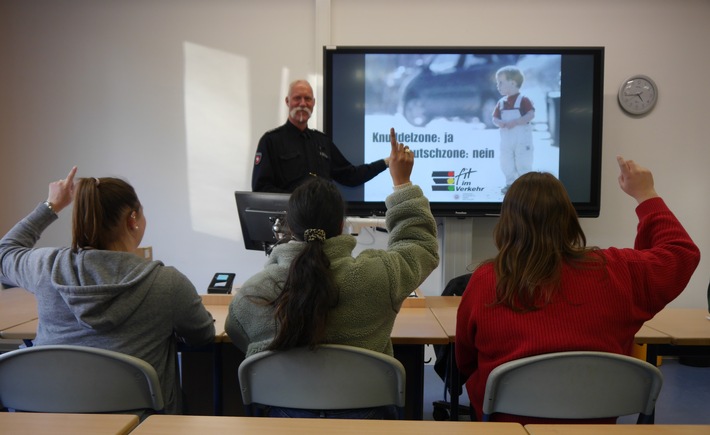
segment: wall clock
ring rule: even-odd
[[[618,92],[618,100],[621,107],[624,111],[632,115],[642,115],[646,114],[652,110],[657,102],[658,92],[656,84],[650,77],[643,75],[633,75],[622,82]]]

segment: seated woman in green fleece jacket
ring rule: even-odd
[[[291,195],[287,217],[293,240],[274,248],[263,270],[246,281],[232,300],[226,323],[226,330],[233,343],[248,355],[267,350],[280,350],[303,346],[315,347],[322,343],[351,345],[393,355],[390,336],[396,316],[403,302],[439,264],[438,247],[435,221],[421,189],[409,182],[414,158],[409,148],[397,142],[393,128],[391,134],[390,172],[395,191],[387,197],[386,227],[389,233],[388,248],[383,250],[365,250],[356,257],[351,254],[357,242],[353,236],[343,234],[344,203],[339,191],[331,182],[317,178],[297,188]]]

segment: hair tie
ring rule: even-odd
[[[95,186],[98,187],[100,183],[100,182],[99,178],[94,177],[95,182]]]
[[[308,229],[304,231],[304,241],[309,242],[317,241],[324,242],[326,239],[326,234],[324,230],[320,229]]]

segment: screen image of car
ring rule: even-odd
[[[424,126],[436,118],[459,119],[482,122],[488,127],[492,127],[491,114],[500,96],[494,86],[496,71],[506,65],[515,65],[519,56],[514,54],[498,55],[452,54],[438,54],[432,56],[408,82],[403,89],[401,100],[402,112],[405,118],[414,126]]]

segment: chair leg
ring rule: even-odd
[[[637,424],[654,424],[655,422],[655,408],[652,413],[648,415],[641,413],[639,415],[637,420]]]

